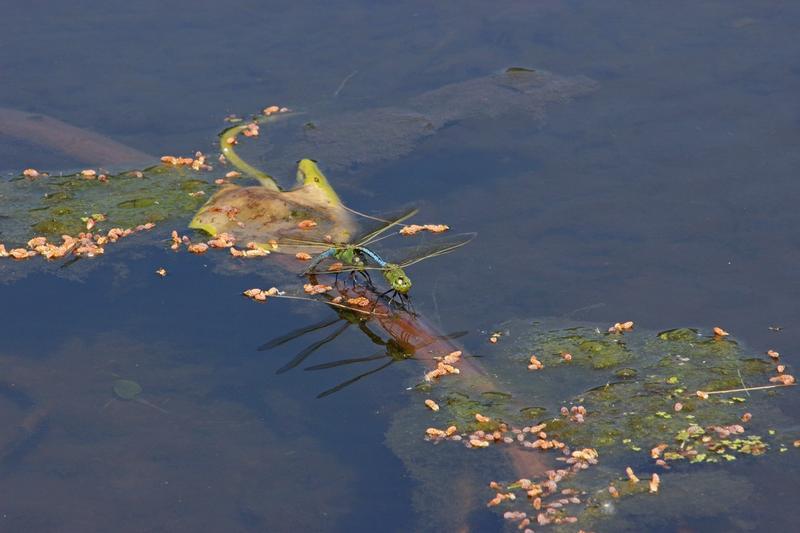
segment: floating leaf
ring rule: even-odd
[[[526,419],[532,420],[536,420],[540,418],[547,412],[547,408],[536,406],[531,406],[520,409],[520,414]]]
[[[244,187],[229,185],[213,195],[191,220],[190,227],[204,231],[213,236],[223,232],[233,236],[240,243],[254,242],[265,244],[272,240],[283,240],[289,238],[324,242],[327,235],[333,242],[347,242],[356,229],[352,214],[340,204],[331,203],[323,191],[313,186],[306,186],[292,191],[278,192],[260,186]],[[324,251],[325,247],[309,245],[297,247],[281,246],[277,249],[270,247],[270,251],[294,253],[301,247],[303,252],[318,253]],[[312,219],[318,224],[313,229],[305,230],[298,227],[300,221]]]
[[[136,382],[131,380],[121,379],[115,381],[113,385],[113,391],[120,399],[127,400],[134,400],[142,391],[142,387]]]

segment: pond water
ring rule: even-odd
[[[491,375],[505,353],[487,339],[500,324],[551,317],[604,328],[625,319],[650,332],[680,327],[724,327],[755,356],[777,349],[790,371],[800,353],[799,264],[800,68],[799,5],[781,1],[595,2],[562,0],[477,2],[156,2],[86,1],[61,5],[19,4],[4,13],[0,71],[0,168],[6,180],[31,167],[57,174],[87,168],[79,147],[67,153],[24,132],[12,110],[43,114],[154,156],[214,153],[225,115],[254,113],[274,103],[307,113],[293,126],[278,126],[241,151],[290,186],[297,158],[316,158],[347,205],[374,213],[418,203],[420,223],[440,222],[479,236],[464,248],[413,267],[413,308],[443,332],[467,331],[459,340]],[[153,229],[150,240],[132,241],[68,268],[36,259],[3,267],[0,420],[6,429],[0,441],[0,529],[10,531],[399,531],[460,527],[482,531],[503,530],[502,514],[484,504],[495,494],[485,486],[493,479],[513,480],[500,455],[438,445],[441,498],[407,461],[433,447],[422,434],[397,430],[409,404],[422,402],[412,390],[426,369],[414,360],[394,364],[319,400],[316,395],[384,361],[304,372],[312,364],[380,353],[383,349],[351,327],[291,371],[276,373],[300,351],[338,326],[263,352],[257,347],[293,329],[336,317],[325,305],[278,300],[260,306],[240,296],[243,290],[290,279],[270,258],[239,268],[221,254],[198,256],[169,250],[169,230],[184,231],[189,215]],[[626,528],[669,531],[792,530],[798,482],[800,397],[791,387],[770,396],[789,450],[720,465],[701,465],[719,474],[719,483],[698,484],[698,493],[721,500],[709,513],[647,521],[656,497],[628,511]],[[554,85],[530,98],[502,100],[478,82],[514,65],[552,73]],[[474,467],[480,474],[470,499],[460,489],[459,474]],[[133,399],[115,393],[117,380],[133,380],[143,388]],[[691,468],[675,467],[675,484],[692,484]],[[426,498],[454,521],[433,519]],[[0,197],[0,216],[19,207]],[[121,170],[112,157],[94,164]],[[621,530],[599,521],[592,530]],[[665,472],[663,494],[669,494],[670,472]]]

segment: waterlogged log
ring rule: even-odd
[[[411,152],[421,142],[450,124],[476,118],[491,118],[513,113],[529,115],[532,121],[543,120],[549,107],[563,103],[595,90],[596,82],[584,76],[561,76],[544,70],[513,67],[490,75],[454,83],[418,95],[396,105],[349,111],[319,117],[311,113],[307,122],[287,131],[281,130],[280,153],[269,153],[269,168],[291,168],[298,157],[313,157],[332,170],[348,169],[360,165],[398,158]],[[138,168],[153,163],[155,158],[96,133],[70,125],[45,115],[0,108],[0,134],[40,145],[48,149],[58,151],[91,165],[104,165],[122,168]]]
[[[292,157],[314,157],[331,170],[341,170],[360,165],[398,158],[412,152],[419,143],[447,126],[460,121],[479,118],[492,118],[512,113],[528,115],[533,122],[545,119],[547,109],[593,91],[598,83],[584,76],[563,77],[548,71],[518,68],[510,68],[501,72],[482,77],[446,85],[390,107],[381,107],[342,113],[320,118],[311,116],[301,132],[287,145],[285,157],[279,154],[277,163],[281,166],[290,165]]]
[[[134,168],[154,164],[156,158],[97,133],[71,125],[47,115],[4,108],[0,108],[0,135],[3,135],[42,146],[48,149],[57,151],[90,165],[101,166],[113,166],[123,168]]]

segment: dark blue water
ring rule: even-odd
[[[630,319],[649,329],[721,325],[759,352],[774,347],[791,367],[800,348],[797,265],[800,260],[797,169],[800,164],[800,42],[796,37],[800,7],[784,1],[669,2],[412,2],[85,2],[7,5],[0,23],[0,107],[52,116],[153,155],[211,152],[224,115],[253,113],[273,103],[307,111],[311,120],[401,104],[432,89],[521,65],[596,80],[595,91],[547,109],[545,120],[514,112],[456,120],[416,143],[408,153],[335,169],[329,176],[350,206],[376,211],[412,202],[423,204],[423,219],[480,234],[466,249],[414,267],[415,307],[446,331],[470,330],[466,344],[481,347],[484,329],[512,317],[570,316],[602,325]],[[259,306],[238,296],[244,288],[269,285],[279,274],[267,270],[230,271],[222,260],[133,246],[97,260],[93,270],[66,277],[39,269],[2,285],[0,420],[6,429],[0,461],[0,529],[10,531],[408,531],[425,523],[411,502],[416,483],[383,439],[394,412],[407,403],[408,378],[423,371],[411,361],[395,365],[320,401],[314,396],[357,373],[349,370],[274,373],[313,338],[267,352],[255,351],[260,344],[297,327],[331,317],[326,308],[278,300]],[[774,498],[744,513],[740,528],[768,527],[790,531],[799,467],[795,448],[772,460],[741,466],[756,486],[768,487]],[[83,168],[75,157],[3,134],[0,138],[0,170],[18,172],[27,166],[55,171]],[[349,330],[308,362],[380,353],[366,337]],[[134,379],[143,386],[141,398],[169,412],[113,398],[112,383],[119,378]],[[503,527],[481,500],[470,503],[472,529],[489,530]],[[797,412],[800,402],[791,391],[776,400],[786,413]],[[283,162],[314,153],[276,153]],[[274,170],[289,183],[291,166]],[[170,272],[164,280],[152,274],[161,265]],[[712,520],[694,530],[715,530]]]

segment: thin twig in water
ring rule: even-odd
[[[432,291],[431,293],[434,307],[434,313],[437,325],[442,328],[441,316],[439,310],[438,301],[436,295],[439,278],[438,275],[434,280]]]
[[[743,378],[739,369],[737,369],[737,373],[740,379],[740,381],[744,389],[748,396],[750,396],[749,390],[747,386],[743,380]]]
[[[754,387],[739,389],[734,389],[718,391],[709,391],[705,393],[709,395],[731,393],[752,391],[757,390],[762,390],[775,388],[782,387],[793,386],[796,384],[777,384],[773,385],[770,385]]]
[[[337,98],[339,94],[343,89],[347,82],[354,76],[358,73],[357,69],[343,79],[336,90],[335,90],[333,94],[333,98]]]
[[[578,308],[564,315],[566,319],[567,318],[571,317],[577,313],[591,310],[605,306],[604,302],[597,303]]]

